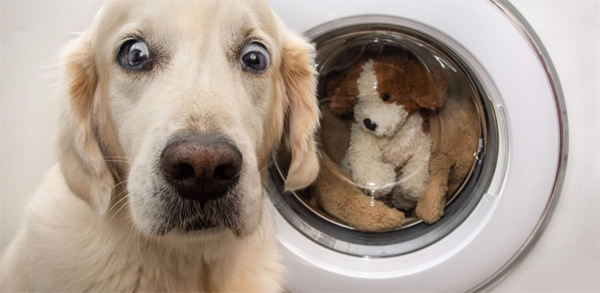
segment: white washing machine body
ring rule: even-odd
[[[339,239],[314,227],[311,222],[299,217],[290,218],[277,214],[280,243],[289,272],[289,290],[314,292],[333,291],[465,291],[482,289],[502,277],[534,244],[551,215],[561,189],[566,165],[567,141],[567,122],[561,90],[557,78],[542,46],[510,4],[498,1],[383,1],[319,1],[293,2],[271,1],[272,8],[292,28],[312,38],[349,26],[364,24],[381,24],[401,27],[427,35],[447,47],[467,66],[485,94],[486,101],[492,109],[497,147],[490,180],[486,182],[480,199],[468,216],[447,235],[420,247],[390,252],[403,244],[372,246],[361,245]]]

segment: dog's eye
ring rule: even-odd
[[[384,94],[382,98],[384,102],[385,101],[387,101],[391,98],[390,97],[388,94]]]
[[[252,42],[244,46],[242,51],[241,58],[242,68],[247,71],[254,73],[262,73],[268,68],[270,61],[269,53],[264,46],[256,42]]]
[[[150,64],[151,56],[150,51],[147,44],[143,41],[137,40],[131,40],[124,43],[121,48],[119,54],[118,58],[119,62],[124,68],[134,70],[147,70],[151,68]]]

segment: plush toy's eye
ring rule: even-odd
[[[391,97],[387,94],[384,94],[382,98],[384,102],[389,100],[390,98]]]

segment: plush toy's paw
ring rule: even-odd
[[[405,173],[400,180],[399,185],[400,190],[403,196],[408,200],[417,201],[421,197],[427,186],[428,180],[430,178],[424,178],[421,176],[413,176],[413,174]]]
[[[396,174],[392,165],[381,162],[372,162],[372,165],[362,167],[357,170],[356,169],[352,171],[352,175],[353,179],[359,188],[365,193],[375,198],[380,198],[390,193],[396,182]]]
[[[394,208],[387,207],[384,203],[364,194],[355,184],[351,183],[350,176],[347,172],[338,166],[327,157],[323,158],[324,165],[315,184],[314,193],[319,205],[329,214],[337,218],[358,230],[362,231],[379,232],[393,230],[403,225],[405,218],[404,213]]]
[[[417,217],[424,221],[424,222],[428,224],[432,224],[436,222],[443,216],[445,204],[445,197],[438,201],[433,200],[429,200],[424,197],[418,202],[415,210]]]
[[[397,187],[392,190],[392,193],[391,198],[393,206],[400,209],[406,210],[413,209],[416,205],[416,201],[406,199],[399,187]]]
[[[396,209],[385,206],[382,202],[373,199],[366,196],[361,196],[359,201],[363,201],[353,213],[346,211],[345,215],[353,214],[353,216],[345,218],[346,222],[357,230],[371,232],[383,232],[392,230],[400,227],[404,224],[405,218],[404,213]],[[370,201],[368,203],[364,201]]]

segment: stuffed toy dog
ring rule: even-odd
[[[434,72],[429,72],[417,61],[406,57],[379,56],[363,59],[341,74],[328,81],[327,89],[330,113],[323,111],[324,126],[345,123],[337,117],[353,113],[355,121],[351,123],[347,152],[331,151],[340,145],[344,148],[343,135],[334,140],[321,137],[323,150],[336,158],[323,155],[321,173],[315,185],[315,192],[320,205],[329,213],[357,229],[367,231],[385,231],[401,226],[405,215],[397,209],[388,207],[377,199],[391,194],[391,206],[403,209],[413,208],[425,190],[430,180],[429,164],[432,148],[426,110],[434,110],[444,105],[448,88],[446,79]],[[344,159],[340,157],[340,153],[345,153]],[[350,174],[338,164],[347,168]]]
[[[426,125],[426,120],[420,111],[422,107],[433,110],[442,105],[445,99],[445,92],[438,94],[430,94],[424,97],[405,91],[403,78],[409,62],[389,58],[382,60],[369,59],[359,66],[362,70],[356,82],[358,90],[357,103],[354,108],[354,115],[356,122],[352,124],[349,147],[345,160],[355,183],[364,191],[375,198],[379,198],[392,192],[392,204],[396,207],[406,209],[413,208],[416,202],[422,194],[429,181],[429,159],[431,152],[431,140]]]
[[[476,95],[468,85],[450,75],[446,76],[434,68],[428,68],[413,58],[381,55],[376,57],[366,58],[345,69],[340,73],[328,75],[325,80],[328,103],[320,105],[322,113],[320,138],[321,165],[319,177],[310,189],[318,204],[326,213],[360,231],[381,232],[397,229],[403,225],[407,217],[400,209],[406,211],[429,224],[435,223],[442,217],[448,196],[453,196],[468,178],[480,145],[480,124],[477,109],[472,99]],[[452,81],[453,88],[447,86]]]
[[[345,160],[355,183],[364,191],[375,198],[379,198],[392,192],[392,203],[396,208],[411,209],[422,194],[429,181],[429,157],[431,153],[431,140],[421,108],[433,110],[443,105],[446,97],[445,89],[439,90],[425,80],[421,94],[408,90],[406,77],[414,78],[417,72],[405,70],[418,64],[414,60],[387,58],[369,59],[359,65],[361,71],[356,82],[358,93],[354,110],[354,117],[357,122],[352,124],[349,147]]]

